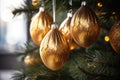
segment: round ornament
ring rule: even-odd
[[[50,29],[51,24],[53,23],[53,19],[51,15],[46,11],[45,11],[43,7],[42,8],[41,6],[39,11],[33,18],[30,25],[30,34],[33,41],[36,45],[40,46],[40,44],[43,38]]]
[[[118,22],[111,28],[109,36],[110,40],[110,43],[112,47],[115,51],[116,52],[119,54],[120,54],[120,21]]]
[[[66,37],[68,42],[70,46],[70,50],[76,49],[75,48],[79,45],[76,44],[72,38],[70,31],[70,24],[72,17],[72,13],[68,13],[67,16],[67,17],[61,24],[59,29],[61,33],[62,31],[62,34]]]
[[[32,5],[34,6],[38,6],[41,2],[43,0],[32,0]]]
[[[39,54],[35,54],[31,53],[27,55],[26,55],[24,59],[24,63],[28,66],[31,66],[35,64],[39,64],[41,61]]]
[[[69,56],[69,46],[67,41],[63,34],[59,31],[55,24],[53,24],[51,29],[46,35],[43,39],[40,46],[41,46],[40,49],[40,55],[42,60],[45,65],[45,66],[54,71],[57,70],[61,69],[63,67],[67,60]]]
[[[98,35],[99,35],[100,29],[98,21],[95,13],[87,6],[85,2],[82,2],[81,7],[76,11],[71,20],[71,25],[70,23],[71,29],[70,28],[71,34],[75,42],[80,46],[86,48],[93,44],[97,39]]]

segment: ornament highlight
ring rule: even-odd
[[[100,29],[98,21],[95,13],[87,6],[86,5],[85,1],[84,3],[82,3],[81,7],[76,11],[71,20],[71,24],[70,25],[71,27],[70,32],[71,30],[71,34],[75,42],[80,46],[86,48],[93,44],[97,39],[98,35],[99,35]]]
[[[62,31],[62,34],[66,37],[68,42],[70,46],[70,50],[76,49],[75,48],[79,45],[76,44],[72,38],[70,31],[70,24],[72,17],[72,13],[68,13],[67,16],[67,17],[61,24],[59,29],[61,33]]]
[[[43,38],[50,29],[51,24],[53,23],[53,19],[51,15],[46,11],[45,11],[43,7],[40,7],[40,8],[39,12],[35,15],[31,22],[30,27],[30,34],[33,41],[36,45],[40,46],[40,44]]]
[[[116,53],[120,54],[120,21],[118,22],[111,28],[109,36],[110,40],[110,43],[112,47],[115,51]]]
[[[105,42],[109,42],[110,38],[109,40],[109,36],[105,36],[104,38]]]
[[[101,8],[102,6],[103,8],[103,5],[100,1],[99,3],[98,1],[97,6]]]
[[[41,46],[40,49],[40,55],[42,60],[46,67],[54,71],[57,70],[61,69],[63,67],[67,60],[69,56],[69,45],[66,39],[63,34],[59,31],[55,24],[53,24],[51,29],[46,35],[43,39],[40,46]]]

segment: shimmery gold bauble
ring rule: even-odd
[[[66,39],[63,35],[58,29],[59,28],[55,28],[55,27],[51,29],[46,35],[43,39],[40,46],[41,46],[40,49],[40,55],[42,60],[46,67],[47,67],[52,70],[58,70],[63,67],[67,60],[69,56],[69,45]],[[56,25],[51,25],[54,26]]]
[[[43,0],[32,0],[32,5],[34,6],[38,6],[41,2]]]
[[[50,29],[51,24],[53,23],[53,19],[47,11],[46,12],[42,6],[39,11],[34,17],[31,22],[30,27],[30,34],[32,39],[35,44],[39,46],[43,38]]]
[[[91,9],[84,4],[75,12],[75,13],[72,18],[71,22],[70,26],[71,24],[71,28],[70,31],[71,29],[71,34],[75,42],[80,46],[86,48],[93,44],[96,40],[99,34],[100,30],[100,29],[96,15]]]
[[[111,28],[109,36],[110,40],[110,43],[113,49],[119,54],[120,54],[120,21],[117,23]]]
[[[35,64],[39,64],[41,61],[39,54],[35,54],[31,53],[27,55],[26,55],[24,59],[24,63],[28,66],[31,66]]]
[[[59,29],[67,39],[70,46],[70,50],[76,49],[75,48],[79,45],[76,44],[72,38],[71,34],[70,33],[70,24],[72,16],[72,13],[68,13],[67,16],[67,17],[61,24]]]

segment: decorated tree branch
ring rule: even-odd
[[[120,14],[118,16],[118,9],[114,8],[116,11],[111,16],[106,14],[111,13],[113,9],[109,12],[107,12],[107,5],[105,5],[105,1],[100,0],[100,3],[96,0],[92,0],[87,2],[86,1],[76,0],[42,0],[32,0],[31,3],[30,9],[28,10],[26,8],[21,10],[19,9],[13,11],[14,14],[21,12],[25,12],[29,11],[30,10],[31,12],[38,11],[31,19],[30,27],[29,32],[30,30],[31,41],[29,41],[26,45],[25,52],[24,50],[21,54],[20,52],[18,56],[23,63],[22,68],[21,66],[18,70],[19,72],[14,74],[13,77],[14,80],[118,80],[120,79],[119,75],[120,75],[120,41],[120,16],[119,18]],[[90,5],[90,3],[97,4],[95,5]],[[51,13],[53,13],[53,16],[51,16]],[[111,27],[108,27],[108,23],[109,25]],[[58,14],[62,14],[63,15],[58,15]],[[107,1],[110,3],[112,2]],[[96,7],[93,6],[98,6]]]

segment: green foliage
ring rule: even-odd
[[[40,63],[36,63],[28,66],[24,65],[24,67],[20,68],[19,72],[15,74],[14,73],[13,79],[16,80],[20,80],[24,79],[29,80],[66,80],[100,80],[117,80],[119,79],[120,71],[120,67],[119,69],[120,63],[120,56],[110,51],[102,51],[94,50],[87,48],[89,49],[83,49],[85,48],[78,47],[78,48],[72,51],[71,50],[70,56],[67,62],[63,68],[57,71],[52,71],[45,67],[45,66],[41,60]],[[32,51],[39,56],[39,48],[36,48],[36,46],[31,46],[34,44],[27,44],[26,47],[27,47],[25,53],[24,51],[24,55],[31,53]],[[24,61],[23,59],[22,61]],[[38,51],[35,51],[36,50]]]
[[[61,69],[57,71],[52,71],[47,68],[46,67],[41,60],[41,58],[39,63],[33,63],[33,64],[28,66],[24,64],[18,71],[20,72],[18,72],[13,75],[13,80],[120,80],[120,76],[119,78],[120,72],[120,55],[118,55],[114,52],[109,43],[104,41],[104,36],[109,34],[109,31],[114,23],[119,20],[120,20],[120,10],[119,12],[120,6],[118,5],[119,1],[120,0],[99,0],[103,5],[103,7],[101,8],[97,7],[98,0],[86,0],[89,7],[91,7],[96,13],[99,19],[100,24],[102,28],[101,27],[101,32],[99,37],[95,44],[94,44],[88,48],[84,49],[85,48],[78,47],[77,49],[70,51],[70,56],[67,62],[62,69]],[[59,25],[65,18],[69,9],[71,8],[71,5],[69,4],[69,0],[56,0],[56,21],[58,24]],[[26,44],[26,46],[25,51],[18,53],[19,57],[19,58],[23,63],[25,58],[28,54],[35,56],[40,56],[39,53],[39,47],[36,46],[30,42]],[[31,0],[25,0],[25,2],[26,6],[22,6],[25,8],[16,9],[12,12],[15,14],[23,12],[34,12],[34,13],[38,12],[39,8],[41,5],[35,7],[31,5]],[[52,0],[44,0],[45,2],[45,9],[52,14]],[[80,7],[81,3],[82,0],[73,0],[73,4],[72,8],[74,12]],[[115,12],[115,14],[112,13]]]
[[[120,20],[120,4],[119,6],[120,1],[118,0],[85,0],[87,3],[87,5],[95,11],[98,17],[101,24],[101,28],[102,27],[106,29],[109,30],[116,21]],[[74,12],[79,8],[80,8],[81,4],[81,3],[83,0],[72,0],[72,7],[69,3],[70,0],[56,0],[56,21],[58,25],[65,19],[66,15],[66,13],[70,10],[68,9],[72,8]],[[23,7],[19,7],[12,10],[14,11],[12,11],[14,15],[18,14],[19,12],[19,14],[23,12],[32,13],[30,14],[38,12],[39,8],[40,7],[42,3],[39,4],[39,6],[32,6],[31,2],[33,1],[31,0],[24,0],[25,4],[20,4],[24,6]],[[44,0],[45,9],[52,15],[52,0]],[[100,2],[102,3],[103,7],[99,7],[98,8],[97,3]]]

